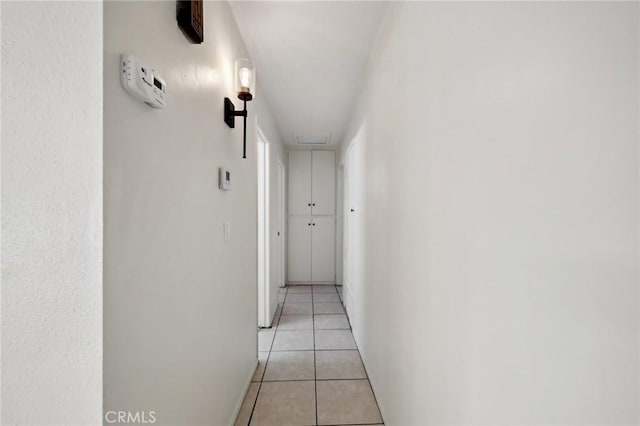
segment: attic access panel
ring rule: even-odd
[[[296,143],[299,145],[328,145],[330,138],[330,134],[298,134],[294,135]]]

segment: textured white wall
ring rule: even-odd
[[[387,423],[408,425],[483,424],[638,424],[639,393],[638,238],[639,42],[638,3],[451,3],[398,3],[391,8],[381,31],[358,109],[352,120],[349,140],[363,127],[363,210],[367,252],[354,331]]]
[[[102,4],[88,2],[1,2],[2,68],[2,410],[1,423],[8,425],[101,425],[102,406]]]
[[[240,104],[233,91],[234,60],[248,55],[227,2],[205,2],[205,42],[200,45],[190,44],[176,25],[175,2],[106,2],[104,6],[105,44],[104,64],[105,136],[105,410],[155,411],[158,424],[221,425],[230,423],[257,360],[256,276],[257,194],[255,122],[256,113],[271,144],[280,143],[258,87],[257,99],[248,104],[247,159],[242,160],[242,120],[232,130],[223,122],[223,97],[230,96],[239,108]],[[154,110],[130,97],[119,85],[119,54],[130,53],[144,59],[167,81],[169,102],[163,110]],[[218,166],[226,166],[232,173],[232,190],[224,193],[218,189]],[[223,221],[231,221],[231,240],[223,241]]]

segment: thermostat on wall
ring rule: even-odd
[[[167,91],[166,82],[156,74],[154,69],[143,63],[138,58],[128,55],[121,55],[121,67],[120,74],[122,87],[131,95],[138,100],[154,108],[163,108],[165,105],[165,99]]]
[[[219,170],[219,188],[222,190],[227,191],[231,190],[231,180],[230,171],[224,167],[220,167]]]

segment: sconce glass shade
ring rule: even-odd
[[[255,96],[255,68],[253,64],[249,59],[244,58],[236,61],[235,64],[235,88],[239,99],[246,101],[252,100]]]

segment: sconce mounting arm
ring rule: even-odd
[[[246,158],[246,129],[247,109],[246,107],[247,99],[243,99],[243,110],[239,111],[235,111],[235,106],[231,100],[227,97],[225,97],[224,102],[224,120],[227,125],[231,128],[235,128],[235,117],[244,117],[243,123],[244,127],[243,138],[243,158],[247,159]]]

